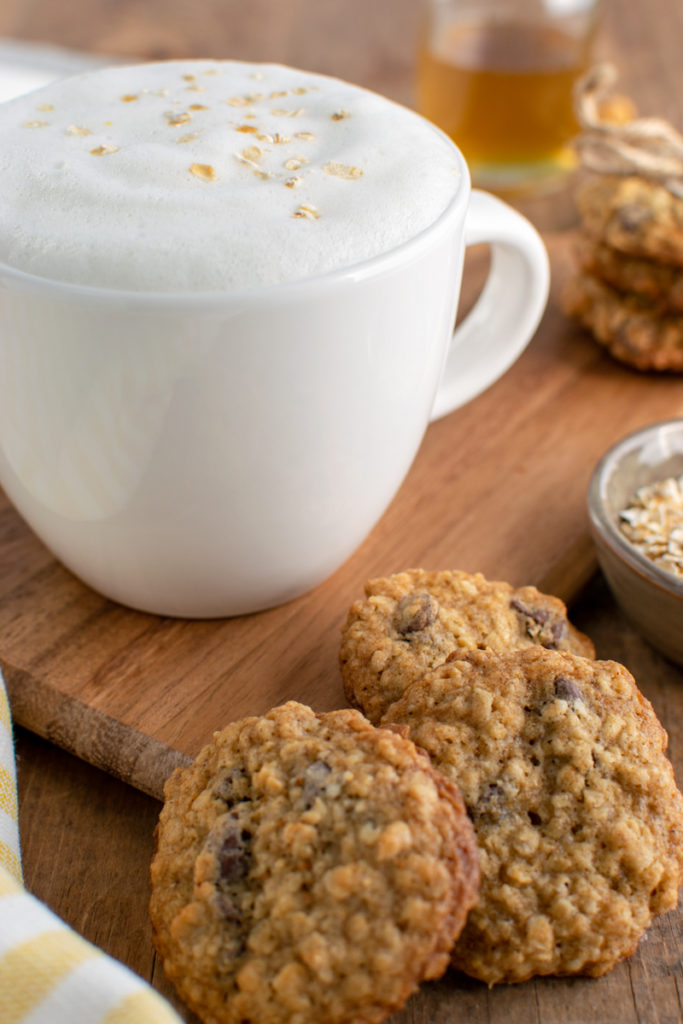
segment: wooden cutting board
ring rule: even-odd
[[[280,608],[230,620],[183,621],[137,613],[105,600],[80,583],[51,556],[0,493],[0,660],[16,722],[156,797],[172,767],[194,755],[217,728],[242,715],[260,713],[287,699],[298,699],[321,711],[345,705],[337,664],[338,634],[351,601],[362,595],[364,579],[416,566],[433,569],[455,567],[519,584],[532,583],[571,602],[596,568],[587,526],[585,494],[590,473],[603,451],[622,435],[645,424],[683,414],[682,378],[639,374],[612,361],[560,312],[556,293],[571,260],[571,232],[546,236],[553,270],[553,289],[546,315],[532,344],[505,377],[478,399],[431,426],[406,481],[385,516],[362,546],[333,577],[310,593]],[[476,259],[468,272],[464,306],[478,284]]]

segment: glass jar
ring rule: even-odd
[[[427,0],[426,15],[419,46],[417,92],[418,110],[452,137],[467,159],[475,185],[502,193],[535,192],[558,185],[576,162],[570,143],[578,128],[573,107],[573,84],[590,66],[601,0]]]

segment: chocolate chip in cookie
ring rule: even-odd
[[[501,650],[539,644],[553,649],[568,650],[590,657],[595,654],[592,642],[571,625],[563,602],[530,586],[514,588],[509,583],[488,581],[482,574],[471,575],[458,570],[435,572],[414,569],[384,578],[372,579],[365,584],[366,599],[352,604],[343,628],[339,660],[346,696],[351,704],[361,709],[372,722],[377,723],[389,705],[399,698],[410,683],[445,660],[453,650],[489,647]]]

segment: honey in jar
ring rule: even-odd
[[[552,24],[494,19],[482,22],[464,21],[427,26],[421,43],[418,58],[418,106],[421,113],[451,135],[470,165],[474,184],[500,191],[533,189],[554,182],[574,163],[570,142],[578,129],[573,110],[573,89],[575,81],[589,67],[592,33],[575,35]]]

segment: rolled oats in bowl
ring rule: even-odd
[[[683,577],[683,475],[676,477],[668,477],[638,489],[628,504],[620,513],[620,527],[623,534],[635,548],[662,569]]]
[[[619,440],[602,456],[593,473],[588,490],[589,522],[600,566],[615,597],[636,627],[651,644],[670,659],[683,665],[683,417],[649,425]]]

